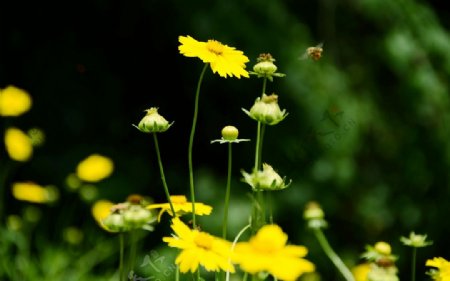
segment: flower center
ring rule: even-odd
[[[200,232],[195,236],[194,241],[194,242],[197,246],[206,250],[210,250],[212,247],[213,242],[214,240],[212,236],[207,233],[201,232]]]
[[[222,55],[224,49],[224,45],[223,45],[219,42],[215,40],[208,40],[206,46],[207,49],[211,52],[217,55]]]
[[[187,202],[187,200],[185,196],[183,195],[172,195],[171,197],[170,195],[171,202],[174,204],[182,204]]]

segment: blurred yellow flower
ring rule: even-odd
[[[14,127],[12,127],[7,129],[5,135],[5,140],[4,138],[6,150],[10,158],[17,161],[23,162],[27,161],[31,158],[33,153],[33,149],[31,140],[28,135],[19,129]]]
[[[26,112],[31,108],[32,102],[30,95],[25,91],[14,86],[9,85],[4,89],[0,89],[0,116],[18,116]]]
[[[77,167],[76,172],[78,177],[82,180],[88,182],[97,182],[102,180],[111,175],[114,169],[113,161],[109,158],[98,154],[92,154],[80,162]]]
[[[441,257],[436,257],[432,259],[428,259],[426,262],[426,266],[433,267],[436,269],[431,269],[430,273],[429,273],[434,280],[441,281],[450,281],[450,262],[445,259]]]
[[[177,216],[183,215],[187,213],[192,213],[192,202],[188,202],[186,197],[183,195],[171,195],[170,198],[175,211]],[[161,209],[158,218],[158,222],[159,222],[163,213],[166,212],[171,216],[173,216],[170,205],[169,203],[163,203],[159,204],[152,204],[147,206],[148,209]],[[195,215],[208,215],[212,212],[212,207],[208,205],[201,203],[195,202]]]
[[[102,199],[97,201],[92,205],[91,211],[92,215],[96,221],[99,225],[99,226],[108,231],[109,231],[107,227],[104,225],[103,220],[111,214],[114,203],[108,200]]]
[[[313,272],[315,268],[314,264],[303,258],[308,252],[307,248],[303,246],[291,245],[286,245],[288,237],[278,225],[264,225],[254,236],[250,238],[249,242],[240,242],[236,244],[232,257],[233,261],[239,264],[242,270],[251,274],[256,274],[260,272],[268,272],[279,280],[294,281],[304,273]]]
[[[48,187],[44,187],[35,183],[31,182],[17,182],[12,184],[12,194],[17,200],[26,201],[34,203],[47,203],[56,201],[58,199],[59,195],[56,189],[52,186]]]
[[[370,271],[371,267],[370,263],[362,263],[353,267],[351,271],[355,279],[355,281],[368,281],[368,274]]]
[[[208,271],[215,271],[217,272],[221,270],[226,271],[235,272],[234,266],[231,264],[229,259],[231,247],[231,243],[227,241],[204,232],[194,229],[192,230],[177,217],[172,220],[171,227],[175,233],[174,237],[164,237],[163,241],[168,243],[169,247],[174,247],[182,250],[175,260],[175,263],[180,266],[180,272],[185,273],[189,271],[194,272],[198,269],[199,265],[203,266]]]
[[[178,48],[180,53],[187,57],[198,57],[205,63],[209,63],[214,74],[217,72],[220,76],[225,78],[234,76],[238,78],[242,76],[248,78],[249,74],[245,69],[245,63],[249,62],[248,56],[247,58],[242,51],[237,50],[233,47],[230,47],[215,40],[209,40],[206,42],[201,42],[196,40],[190,36],[179,36],[179,41],[181,44]]]

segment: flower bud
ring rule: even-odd
[[[271,61],[261,61],[254,65],[253,70],[260,75],[265,76],[271,75],[272,74],[276,72],[277,68],[277,66]]]
[[[251,174],[245,173],[247,172],[242,171],[244,178],[243,180],[251,186],[255,190],[279,190],[287,188],[289,184],[286,185],[283,178],[268,164],[264,163],[262,171],[255,171]]]
[[[153,217],[151,211],[144,208],[139,205],[131,205],[128,209],[123,212],[123,217],[124,223],[127,227],[131,229],[135,229],[139,228],[152,221]]]
[[[173,123],[169,123],[165,118],[158,113],[158,108],[153,107],[151,108],[146,110],[146,115],[142,118],[137,127],[141,132],[148,133],[153,133],[164,132],[168,130]]]
[[[387,243],[382,241],[378,241],[374,246],[374,248],[379,254],[384,255],[390,255],[392,251],[391,248],[391,246]]]
[[[278,96],[274,94],[268,96],[265,94],[263,94],[262,98],[257,98],[254,104],[249,112],[245,110],[243,111],[253,119],[262,123],[270,125],[274,125],[278,123],[284,119],[287,115],[285,110],[281,110],[278,104]]]
[[[322,209],[318,203],[314,201],[310,201],[306,206],[303,215],[304,218],[307,222],[307,226],[312,229],[319,229],[327,227],[327,223],[324,218],[324,213]]]
[[[112,232],[119,232],[126,231],[127,229],[125,226],[124,219],[121,213],[112,213],[103,220],[103,224],[107,229],[108,230]]]
[[[237,128],[233,126],[226,126],[222,129],[221,133],[224,140],[231,141],[236,140],[238,136],[239,132]]]

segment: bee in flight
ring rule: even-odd
[[[309,58],[311,58],[316,61],[320,59],[322,55],[323,49],[323,42],[322,42],[317,45],[313,47],[308,47],[305,52],[304,52],[300,58],[302,60]]]

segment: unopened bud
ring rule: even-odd
[[[151,108],[146,110],[147,114],[144,116],[136,127],[141,131],[145,133],[153,133],[164,132],[168,130],[173,123],[169,123],[165,118],[158,113],[158,108],[154,107]]]
[[[232,141],[237,139],[238,137],[239,132],[237,128],[233,126],[226,126],[222,129],[221,133],[224,140]]]

